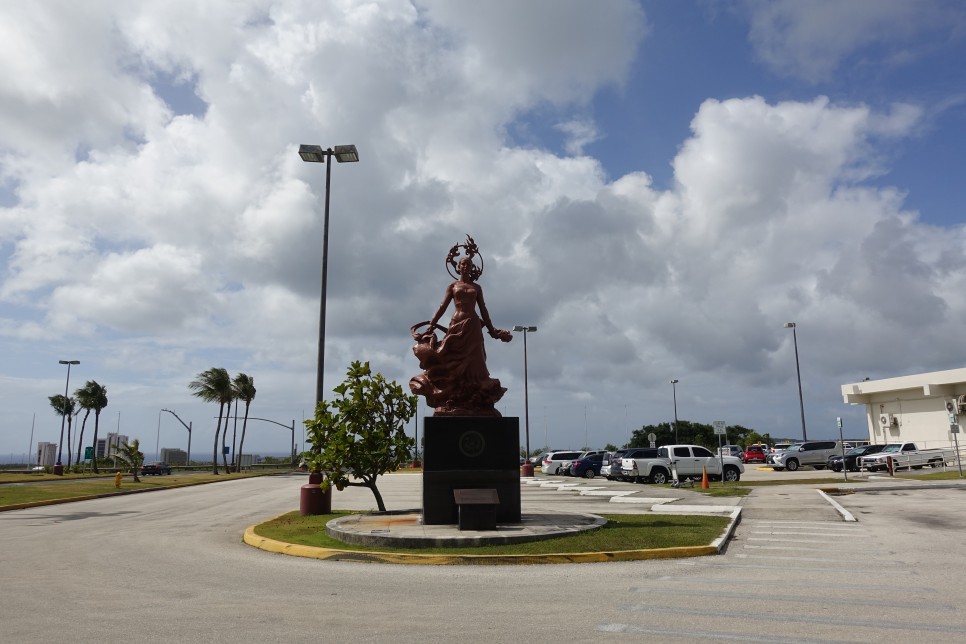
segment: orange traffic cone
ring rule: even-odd
[[[707,466],[703,466],[703,469],[701,487],[703,489],[709,489],[709,482],[706,467]]]

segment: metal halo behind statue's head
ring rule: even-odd
[[[464,250],[464,258],[468,258],[472,261],[472,257],[479,257],[481,265],[477,266],[474,262],[471,274],[471,278],[474,282],[479,279],[483,271],[483,258],[473,238],[467,234],[465,243],[457,243],[452,246],[446,258],[445,263],[446,269],[449,275],[455,279],[459,279],[458,258],[461,254],[460,249]]]

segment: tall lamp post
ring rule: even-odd
[[[675,439],[675,444],[679,444],[678,435],[678,421],[676,405],[676,384],[680,381],[677,379],[670,380],[670,384],[672,384],[672,391],[674,410],[674,417]]]
[[[528,375],[527,352],[527,334],[530,332],[537,332],[537,326],[527,326],[517,325],[513,327],[513,332],[522,332],[524,341],[525,406],[525,439],[526,459],[523,465],[522,476],[533,476],[533,466],[529,459],[530,452],[529,435],[528,391]]]
[[[77,360],[59,360],[59,364],[67,365],[67,372],[64,399],[64,408],[62,418],[62,423],[60,435],[60,439],[58,443],[58,457],[54,469],[54,474],[59,475],[63,475],[62,455],[62,447],[65,423],[69,411],[68,396],[70,372],[71,365],[77,365],[81,363]]]
[[[161,411],[170,413],[183,425],[188,432],[188,443],[186,461],[186,466],[190,466],[190,456],[191,436],[192,428],[190,420],[189,424],[185,424],[183,420],[173,411],[168,409],[162,409]]]
[[[326,163],[326,180],[325,185],[322,274],[317,372],[316,403],[324,400],[324,389],[323,385],[325,330],[327,287],[327,269],[329,225],[329,203],[331,172],[331,160],[334,156],[338,163],[351,162],[359,162],[359,157],[355,145],[343,145],[325,149],[318,145],[301,144],[298,152],[304,162],[319,163]]]
[[[797,324],[794,322],[789,322],[784,324],[784,328],[791,328],[793,332],[793,340],[795,356],[797,381],[800,406],[802,433],[803,440],[807,440],[806,428],[804,412],[804,408],[801,381],[799,359],[797,344],[797,335],[796,330]]]

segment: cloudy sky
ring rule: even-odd
[[[623,444],[637,426],[673,419],[672,377],[680,419],[745,425],[776,437],[801,437],[792,334],[783,324],[796,321],[808,436],[833,436],[838,415],[851,436],[865,435],[862,409],[843,405],[839,388],[846,383],[966,365],[966,242],[962,144],[966,137],[966,10],[955,0],[661,2],[550,0],[359,0],[51,1],[0,3],[0,454],[20,456],[39,440],[57,442],[61,423],[46,398],[64,391],[66,370],[57,360],[74,359],[70,391],[92,378],[109,389],[103,426],[141,439],[151,459],[156,446],[186,448],[187,433],[163,407],[194,423],[193,456],[210,455],[217,408],[194,400],[186,384],[213,365],[253,375],[258,392],[251,415],[300,426],[314,405],[325,166],[300,161],[298,144],[357,145],[361,162],[332,167],[326,390],[340,383],[351,360],[363,360],[403,385],[418,371],[408,327],[433,315],[449,279],[442,264],[449,246],[472,234],[483,252],[486,301],[496,326],[537,325],[528,342],[531,447]],[[490,369],[509,390],[498,408],[509,417],[524,416],[522,337],[488,345]],[[255,452],[285,452],[290,433],[271,423],[252,423],[246,445]]]

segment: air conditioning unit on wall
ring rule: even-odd
[[[890,428],[898,427],[898,419],[895,415],[891,414],[882,413],[879,418],[879,422],[880,426],[883,430]]]

